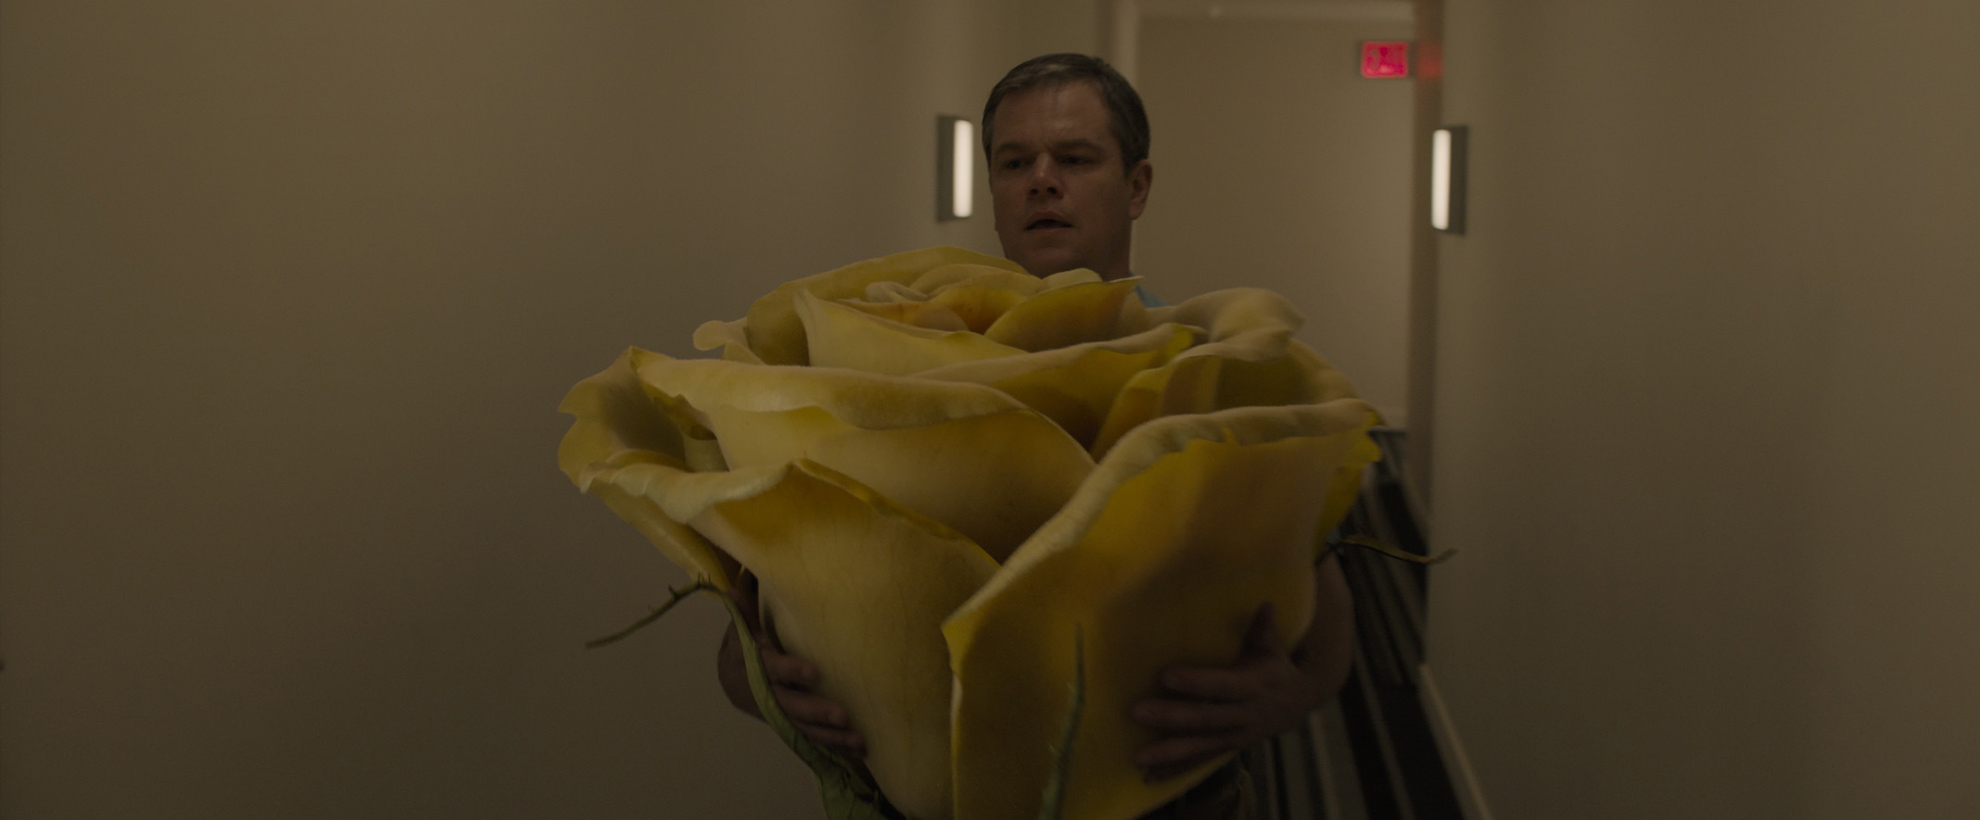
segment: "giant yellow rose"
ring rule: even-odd
[[[694,334],[697,348],[723,348],[721,359],[681,360],[634,349],[573,389],[561,408],[577,418],[560,449],[560,466],[581,489],[598,496],[691,575],[720,590],[745,566],[760,578],[762,603],[788,649],[821,667],[822,693],[844,703],[868,745],[867,769],[890,805],[920,820],[1031,820],[1060,760],[1065,818],[1129,820],[1173,798],[1213,768],[1164,784],[1143,784],[1130,759],[1151,734],[1126,718],[1128,704],[1151,690],[1156,669],[1172,664],[1226,664],[1238,654],[1245,623],[1262,602],[1273,602],[1282,635],[1300,636],[1311,616],[1316,538],[1343,517],[1375,449],[1366,434],[1376,415],[1326,361],[1291,337],[1300,319],[1280,296],[1258,289],[1221,290],[1170,307],[1144,308],[1131,279],[1107,283],[1084,269],[1036,279],[1004,260],[944,247],[889,256],[788,283],[758,301],[740,321],[707,323]],[[1084,664],[1074,746],[1061,760],[1058,746],[1078,663]]]

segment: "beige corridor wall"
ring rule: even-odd
[[[1980,710],[1971,692],[1980,676],[1980,516],[1971,497],[1980,483],[1980,230],[1975,230],[1980,59],[1970,46],[1980,7],[1957,0],[1718,3],[1449,0],[1445,9],[1444,120],[1471,126],[1469,234],[1441,239],[1434,540],[1461,553],[1430,579],[1429,662],[1493,816],[1501,818],[1927,818],[1980,816],[1980,780],[1972,777]]]
[[[1411,38],[1408,6],[1397,3],[1389,20],[1260,19],[1150,16],[1141,20],[1137,83],[1150,111],[1155,177],[1148,210],[1136,225],[1135,267],[1153,291],[1172,301],[1211,290],[1239,286],[1267,287],[1287,295],[1307,320],[1298,336],[1338,365],[1392,425],[1405,425],[1408,318],[1411,88],[1408,80],[1371,81],[1358,76],[1358,40]]]
[[[763,729],[726,708],[710,672],[721,616],[705,601],[618,648],[585,653],[580,644],[640,616],[682,578],[598,502],[578,495],[554,466],[562,392],[631,344],[683,355],[698,321],[738,316],[772,284],[868,256],[941,242],[995,250],[987,218],[937,225],[932,215],[935,115],[977,115],[986,89],[1011,63],[1047,50],[1096,48],[1093,4],[973,0],[761,3],[547,2],[64,3],[9,0],[0,9],[0,680],[0,816],[11,818],[819,817],[809,778]]]

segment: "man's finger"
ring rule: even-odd
[[[795,689],[779,688],[773,691],[779,706],[791,722],[832,729],[843,729],[849,726],[849,716],[844,706],[832,700]]]
[[[843,757],[856,760],[864,758],[866,751],[863,736],[848,726],[849,718],[843,706],[826,698],[783,688],[776,693],[780,707],[796,729],[814,744]]]
[[[1139,724],[1165,732],[1194,734],[1221,733],[1247,728],[1251,721],[1251,710],[1238,705],[1158,698],[1144,698],[1134,704],[1130,712],[1131,718]]]
[[[784,654],[764,647],[760,653],[765,675],[773,685],[803,689],[808,689],[818,684],[819,672],[815,664],[796,656]]]
[[[731,585],[727,594],[736,605],[753,636],[760,638],[762,630],[758,613],[758,583],[755,575],[745,568],[741,570],[736,579]]]
[[[1169,738],[1143,747],[1135,756],[1134,765],[1143,772],[1145,780],[1152,782],[1170,779],[1211,761],[1222,754],[1238,751],[1246,737],[1240,733],[1227,733],[1218,735],[1194,735]]]
[[[814,724],[795,724],[800,732],[815,745],[842,757],[855,760],[864,759],[866,752],[863,737],[851,730],[819,726]]]
[[[1171,667],[1163,672],[1159,679],[1162,688],[1176,695],[1216,703],[1235,703],[1253,700],[1262,694],[1264,683],[1256,676],[1243,669],[1236,671],[1203,667]]]
[[[1258,609],[1246,631],[1243,654],[1247,657],[1267,657],[1286,654],[1286,647],[1277,627],[1273,604],[1268,601]]]

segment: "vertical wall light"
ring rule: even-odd
[[[973,211],[973,194],[975,142],[974,126],[969,120],[958,117],[943,115],[938,117],[937,221],[969,218]]]
[[[1463,126],[1446,126],[1433,132],[1432,140],[1430,214],[1431,226],[1438,230],[1460,235],[1464,233],[1465,214],[1466,144],[1467,127]]]

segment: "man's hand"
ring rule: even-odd
[[[1248,627],[1239,659],[1228,667],[1169,667],[1157,677],[1157,693],[1132,704],[1130,718],[1157,731],[1157,739],[1138,750],[1133,761],[1149,783],[1174,778],[1223,755],[1291,729],[1340,688],[1352,659],[1352,603],[1337,565],[1330,562],[1321,567],[1316,579],[1319,595],[1315,617],[1304,640],[1288,652],[1268,602],[1257,611]]]
[[[805,659],[783,653],[772,629],[763,624],[758,614],[757,578],[745,570],[727,593],[738,605],[759,648],[764,673],[779,706],[797,730],[817,746],[851,760],[864,759],[865,740],[851,728],[845,706],[810,691],[820,680],[817,666]],[[755,717],[762,718],[749,686],[742,648],[734,623],[730,623],[718,654],[717,672],[724,692],[737,709]]]

